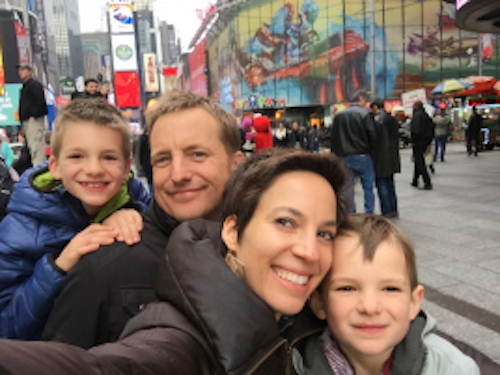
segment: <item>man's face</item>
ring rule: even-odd
[[[378,106],[374,105],[371,107],[373,114],[378,115],[380,112],[380,108]]]
[[[86,85],[85,86],[85,91],[86,91],[91,94],[95,94],[97,92],[98,88],[98,84],[95,82],[90,82]]]
[[[18,74],[22,81],[24,81],[28,80],[31,76],[31,70],[29,69],[20,67],[19,69],[18,67]]]
[[[153,168],[153,183],[155,191],[155,200],[165,212],[179,221],[183,221],[201,217],[210,218],[220,203],[225,185],[230,175],[239,163],[239,152],[229,156],[221,139],[221,127],[217,120],[208,112],[201,108],[193,108],[187,110],[166,114],[160,117],[155,123],[150,136],[151,159]]]

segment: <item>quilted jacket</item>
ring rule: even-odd
[[[47,162],[25,172],[17,184],[8,206],[8,214],[0,223],[0,338],[37,339],[40,334],[52,306],[53,300],[60,291],[65,275],[54,267],[53,256],[59,254],[71,239],[90,224],[89,219],[80,201],[66,191],[58,180],[54,180],[47,168]],[[150,202],[150,197],[139,181],[130,178],[117,194],[102,208],[95,221],[100,222],[119,208],[135,208],[142,212],[146,210]],[[131,199],[129,192],[135,198]]]

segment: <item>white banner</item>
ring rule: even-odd
[[[156,55],[152,53],[144,53],[143,56],[144,81],[145,92],[159,92],[159,83],[156,64]]]
[[[404,106],[405,115],[410,116],[413,112],[413,104],[417,101],[421,101],[422,103],[426,103],[427,98],[426,97],[426,93],[424,88],[420,88],[422,89],[418,89],[404,93],[401,96],[401,101],[403,108]]]
[[[138,70],[136,49],[135,42],[135,38],[134,34],[120,34],[116,35],[111,35],[111,41],[113,57],[113,67],[115,72],[124,71],[129,71],[129,72]]]

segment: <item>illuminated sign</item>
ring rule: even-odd
[[[113,5],[109,5],[109,21],[110,29],[112,34],[125,33],[134,33],[134,17],[133,6],[130,4],[115,4]]]

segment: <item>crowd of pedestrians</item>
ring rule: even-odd
[[[58,116],[51,137],[51,156],[25,171],[15,188],[6,218],[0,222],[0,338],[0,373],[11,374],[241,374],[296,374],[300,375],[345,374],[480,374],[475,362],[433,331],[437,322],[421,308],[425,288],[418,283],[413,246],[389,218],[399,217],[393,174],[400,172],[398,124],[377,98],[368,110],[369,94],[358,91],[347,109],[337,114],[330,128],[332,152],[318,152],[322,134],[318,126],[306,129],[294,120],[289,131],[282,122],[275,130],[265,115],[244,118],[241,125],[213,99],[175,90],[160,98],[146,113],[146,130],[153,196],[130,173],[130,129],[118,110],[98,97],[72,101]],[[417,153],[430,144],[426,120],[415,105],[414,141],[423,140],[414,151],[417,176]],[[355,214],[353,183],[358,176],[363,184],[366,214]],[[374,215],[376,185],[383,215]],[[419,158],[418,173],[423,175]],[[251,142],[254,149],[244,149]]]

